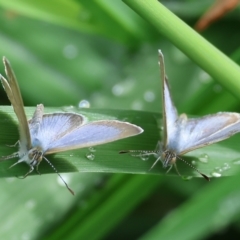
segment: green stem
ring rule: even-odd
[[[225,55],[196,32],[166,8],[162,4],[155,0],[122,0],[130,7],[151,24],[156,27],[159,32],[167,38],[177,47],[207,72],[215,79],[219,81],[223,86],[240,99],[240,81],[238,80],[240,75],[240,69],[237,64],[232,61]]]

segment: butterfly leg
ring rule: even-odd
[[[7,147],[17,147],[19,145],[20,141],[18,140],[15,144],[11,145],[6,144]]]
[[[157,162],[161,160],[161,156],[159,156],[159,155],[155,153],[154,155],[157,159],[153,164],[149,170],[150,172],[156,164],[157,164]]]
[[[10,155],[6,156],[4,156],[0,157],[0,161],[2,161],[10,159],[17,157],[19,157],[18,152],[16,152]],[[11,165],[10,169],[12,167]]]
[[[34,167],[30,166],[30,168],[28,172],[22,177],[18,177],[22,179],[23,179],[27,177],[34,169]]]
[[[176,169],[177,174],[180,176],[181,176],[176,166],[176,165],[177,164],[172,164],[172,166],[171,164],[166,172],[167,175],[168,171],[169,173],[172,168],[173,166],[174,165],[174,166]]]
[[[36,173],[37,172],[40,176],[41,174],[38,169],[38,164],[35,169]]]

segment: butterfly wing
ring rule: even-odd
[[[26,115],[25,116],[24,106],[20,90],[18,85],[17,80],[9,62],[4,56],[3,58],[3,62],[5,67],[5,71],[7,76],[8,81],[2,76],[0,76],[2,84],[13,107],[15,113],[18,119],[19,123],[20,144],[20,148],[23,148],[30,149],[31,145],[31,141],[29,128]]]
[[[29,122],[30,134],[31,132],[32,146],[35,147],[39,147],[44,151],[42,152],[46,152],[50,145],[54,142],[66,135],[72,132],[77,128],[78,128],[82,125],[84,121],[84,117],[83,116],[79,114],[67,113],[60,113],[48,114],[42,115],[40,119],[38,113],[38,107],[41,105],[38,105],[33,117]]]
[[[104,120],[92,122],[84,124],[84,117],[80,115],[76,114],[68,113],[58,113],[54,114],[47,114],[43,116],[42,122],[38,134],[33,138],[35,139],[34,144],[36,146],[40,146],[46,154],[65,151],[75,149],[93,146],[98,145],[128,137],[140,134],[143,130],[139,127],[129,123],[115,120]]]
[[[164,133],[163,138],[163,146],[165,149],[169,146],[175,146],[176,142],[176,135],[177,127],[176,122],[177,124],[178,115],[177,111],[173,103],[170,92],[167,78],[165,74],[164,56],[163,55],[161,51],[159,49],[159,58],[161,75],[162,89],[162,99],[163,129]]]
[[[240,131],[240,114],[224,112],[205,116],[201,118],[191,119],[187,119],[185,115],[181,115],[178,121],[179,133],[178,139],[179,139],[176,149],[176,152],[180,155],[184,154],[195,149],[203,147],[220,141],[228,138],[234,134]]]
[[[167,79],[165,75],[164,59],[162,54],[159,49],[159,55],[161,71],[162,89],[163,116],[164,140],[163,148],[166,150],[173,150],[176,154],[181,155],[193,150],[199,148],[212,144],[230,137],[232,135],[240,131],[240,114],[234,113],[219,113],[205,116],[205,117],[193,119],[187,119],[187,115],[183,114],[179,117],[176,109],[172,101],[170,93]]]

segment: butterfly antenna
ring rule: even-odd
[[[47,158],[43,156],[43,157],[45,160],[52,168],[55,172],[55,173],[59,174],[58,175],[61,179],[67,188],[71,193],[73,195],[75,195],[74,192],[68,185],[64,180],[57,170],[53,165]]]
[[[199,171],[199,170],[189,163],[180,157],[178,155],[177,158],[184,162],[186,164],[190,167],[196,171],[203,177],[208,181],[210,181],[210,178],[204,174]],[[176,167],[175,165],[175,169],[176,169],[178,174],[181,176],[179,173],[179,172]]]
[[[153,155],[157,154],[156,151],[148,150],[123,150],[119,151],[119,154],[130,153],[141,153],[145,155]]]
[[[141,150],[122,150],[118,152],[120,153],[118,154],[132,153],[141,153],[145,151]]]
[[[144,150],[122,150],[118,152],[120,153],[118,154],[133,153],[141,153],[138,155],[131,155],[133,156],[140,157],[145,155],[149,155],[150,154],[150,150],[149,152]]]
[[[133,155],[131,156],[138,157],[142,157],[146,156],[153,155],[157,158],[158,158],[156,162],[159,160],[158,155],[159,154],[155,151],[149,150],[123,150],[118,152],[120,153],[118,154],[131,153],[141,153],[137,155]],[[154,162],[154,164],[150,169],[150,171],[155,164]]]
[[[149,170],[150,171],[151,171],[160,159],[161,158],[158,154],[158,151],[144,150],[123,150],[119,152],[120,154],[127,153],[139,153],[142,155],[135,155],[138,157],[152,155],[154,155],[157,159],[154,163]]]

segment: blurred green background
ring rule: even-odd
[[[170,82],[173,99],[179,112],[185,112],[190,115],[200,115],[223,111],[240,111],[239,100],[213,79],[149,24],[119,0],[78,1],[14,0],[6,1],[0,0],[0,56],[6,56],[10,61],[20,84],[25,106],[34,106],[42,102],[47,107],[61,107],[66,106],[83,107],[89,106],[94,109],[108,109],[139,110],[147,112],[161,112],[160,79],[157,50],[161,49],[165,56],[166,70]],[[15,178],[0,178],[0,202],[1,208],[0,217],[0,235],[2,239],[109,239],[224,239],[228,238],[235,239],[240,235],[240,188],[238,183],[240,178],[238,173],[231,177],[213,179],[209,184],[200,178],[195,178],[190,181],[183,181],[178,177],[167,175],[156,176],[148,174],[143,175],[94,173],[88,172],[62,174],[76,193],[75,198],[70,195],[55,174],[29,177],[23,180]],[[228,56],[233,56],[237,62],[240,58],[239,7],[222,19],[214,24],[202,34],[205,38]],[[169,1],[160,1],[189,25],[193,26],[199,17],[213,1],[183,0]],[[1,105],[10,105],[5,93],[1,87]],[[222,148],[220,154],[227,156],[227,149]],[[2,63],[0,72],[5,75]],[[240,160],[235,159],[236,166],[240,164]],[[138,165],[143,162],[137,158]],[[153,150],[155,145],[150,146]]]

